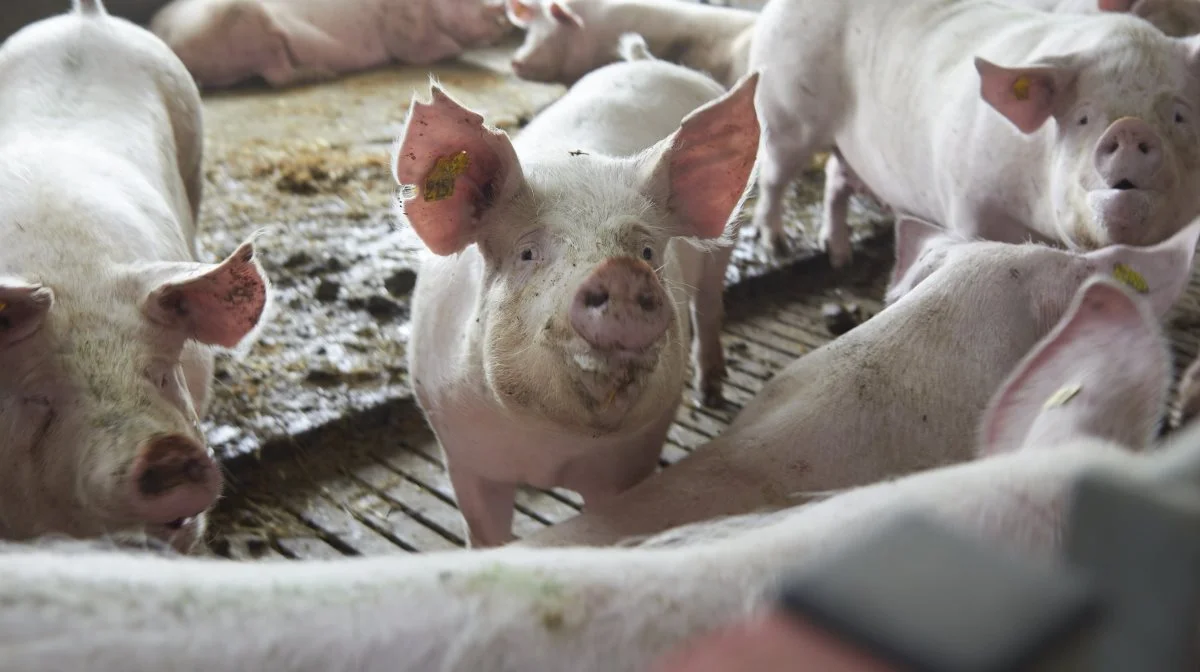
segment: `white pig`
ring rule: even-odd
[[[1011,4],[1029,7],[1046,11],[1068,13],[1127,12],[1144,19],[1169,36],[1182,37],[1200,33],[1200,0],[1003,0]]]
[[[202,125],[199,92],[180,61],[152,34],[124,20],[108,16],[99,0],[77,0],[73,12],[32,24],[7,39],[0,54],[0,194],[0,460],[0,537],[21,539],[51,533],[84,536],[140,527],[186,551],[203,530],[203,514],[217,499],[223,480],[197,423],[207,404],[213,363],[209,346],[235,346],[257,327],[269,292],[250,241],[218,265],[197,262],[194,239],[201,194]]]
[[[257,76],[276,87],[331,78],[393,62],[425,65],[461,54],[464,50],[493,44],[510,29],[499,0],[259,0],[174,0],[154,16],[149,27],[173,48],[202,87],[229,86]]]
[[[749,49],[757,12],[740,9],[699,5],[677,0],[506,0],[509,20],[526,31],[525,41],[512,58],[513,71],[522,79],[571,84],[592,70],[618,60],[618,40],[623,33],[636,32],[645,38],[651,52],[657,57],[707,73],[728,88],[748,72]]]
[[[1047,13],[984,0],[842,1],[772,0],[759,18],[751,52],[751,66],[765,72],[757,101],[763,132],[760,196],[752,221],[777,245],[782,245],[782,199],[785,187],[819,149],[835,147],[871,191],[897,212],[957,225],[964,233],[1010,243],[1033,239],[1088,249],[1113,244],[1149,245],[1170,237],[1200,211],[1200,38],[1173,40],[1143,21],[1124,14],[1067,15]],[[845,218],[824,223],[820,236],[834,266],[844,265],[852,255]]]
[[[680,643],[759,612],[773,600],[780,579],[911,511],[924,512],[962,532],[982,536],[1004,549],[1047,557],[1058,551],[1064,533],[1065,503],[1075,478],[1092,469],[1105,468],[1172,487],[1200,487],[1200,428],[1180,438],[1160,453],[1142,457],[1125,449],[1145,446],[1162,411],[1169,368],[1168,354],[1154,318],[1131,294],[1107,279],[1086,283],[1064,321],[1022,364],[993,402],[983,434],[1000,440],[983,444],[985,459],[857,489],[789,512],[764,525],[745,519],[750,529],[723,539],[676,548],[453,551],[410,556],[329,561],[238,563],[27,546],[0,555],[0,670],[86,669],[98,672],[150,672],[169,667],[180,672],[223,670],[358,672],[559,672],[644,672]],[[1065,403],[1043,410],[1044,402],[1069,383],[1081,389]]]
[[[1085,254],[1044,246],[961,240],[955,233],[910,218],[897,222],[897,259],[886,307],[878,315],[825,346],[795,361],[768,382],[721,436],[607,504],[523,539],[523,545],[611,544],[624,537],[657,532],[686,523],[796,503],[796,493],[836,490],[968,459],[972,436],[987,401],[1013,367],[1062,315],[1076,291],[1091,274],[1133,271],[1148,287],[1150,302],[1158,316],[1165,314],[1186,286],[1200,229],[1200,220],[1155,248],[1116,246]]]
[[[413,103],[396,156],[396,180],[409,189],[402,213],[432,253],[422,263],[414,293],[410,367],[415,393],[445,453],[449,474],[473,545],[494,545],[509,541],[516,485],[564,486],[580,493],[589,507],[624,490],[652,473],[681,398],[691,337],[687,311],[690,300],[696,329],[696,384],[710,404],[719,398],[724,361],[719,339],[725,271],[730,255],[726,231],[743,200],[754,166],[759,129],[752,105],[758,75],[750,75],[726,95],[714,80],[685,68],[652,59],[609,65],[584,78],[522,131],[515,143],[434,86],[432,103]],[[699,248],[697,238],[722,242],[711,254]]]

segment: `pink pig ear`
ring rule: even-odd
[[[522,29],[527,28],[530,22],[536,17],[537,11],[537,5],[523,0],[505,0],[505,6],[506,14],[510,22],[515,26]]]
[[[1125,13],[1130,12],[1138,0],[1098,0],[1098,9],[1103,12]]]
[[[503,131],[485,125],[483,117],[457,103],[440,86],[433,84],[431,103],[413,102],[397,150],[394,163],[394,177],[407,193],[402,205],[404,215],[423,242],[434,254],[447,255],[457,253],[477,240],[485,216],[493,204],[511,195],[524,181],[519,161],[508,137]]]
[[[202,343],[233,348],[258,326],[269,299],[268,281],[257,261],[253,241],[246,241],[231,255],[219,264],[185,264],[152,289],[145,300],[143,310],[152,321],[167,327],[183,330],[188,337]],[[155,275],[163,275],[162,268],[149,271]]]
[[[975,57],[975,66],[981,78],[981,96],[985,101],[1017,127],[1022,133],[1031,134],[1041,128],[1059,104],[1063,89],[1072,73],[1067,68],[1059,66],[1039,66],[1016,68],[1002,67],[979,57]]]
[[[666,183],[667,204],[676,226],[675,235],[711,239],[723,236],[745,197],[750,179],[754,173],[760,138],[760,128],[754,100],[760,74],[756,71],[744,76],[728,93],[690,113],[673,134],[659,143],[646,155],[650,160],[650,184],[660,190]]]
[[[1023,449],[1049,449],[1073,439],[1086,437],[1114,442],[1135,449],[1142,449],[1152,441],[1166,405],[1171,371],[1170,355],[1159,324],[1143,301],[1118,282],[1102,276],[1093,276],[1081,287],[1061,321],[1021,362],[992,399],[981,423],[980,452],[989,455]]]
[[[0,348],[7,347],[23,340],[34,334],[41,326],[54,303],[54,294],[51,289],[37,284],[31,284],[19,279],[0,275]]]
[[[549,6],[550,15],[560,24],[567,27],[580,28],[584,27],[584,22],[581,17],[567,6],[565,2],[551,2]]]
[[[1085,254],[1085,258],[1094,263],[1099,273],[1112,275],[1145,296],[1156,315],[1160,317],[1166,316],[1185,289],[1191,278],[1197,243],[1200,238],[1200,217],[1166,241],[1150,247],[1138,247],[1122,245],[1113,245]]]

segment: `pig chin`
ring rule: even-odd
[[[1124,190],[1108,189],[1090,191],[1087,195],[1087,204],[1094,224],[1089,237],[1095,239],[1093,245],[1082,244],[1081,247],[1100,247],[1111,244],[1140,245],[1150,241],[1143,240],[1149,231],[1148,223],[1154,210],[1151,194],[1143,190],[1133,189]]]
[[[607,353],[593,350],[569,356],[575,366],[571,376],[576,396],[590,418],[589,425],[596,429],[616,429],[636,407],[642,398],[646,385],[657,365],[660,346],[655,346],[645,351],[634,353],[619,352]]]

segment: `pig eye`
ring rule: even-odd
[[[521,252],[521,261],[531,261],[533,258],[533,253],[532,249],[526,249]]]
[[[647,261],[653,260],[654,254],[654,250],[648,246],[643,248],[642,253],[642,258]]]
[[[1087,125],[1089,120],[1087,115],[1083,115],[1079,118],[1078,123],[1078,125],[1082,126],[1086,126]]]
[[[541,252],[537,245],[533,244],[527,244],[521,248],[519,257],[522,262],[536,262],[541,260]]]
[[[1174,115],[1174,120],[1176,124],[1181,124],[1185,123],[1185,118],[1181,112],[1176,111]]]

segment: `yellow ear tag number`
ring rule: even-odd
[[[423,192],[425,201],[437,201],[449,198],[454,195],[456,178],[464,173],[470,165],[469,154],[464,150],[450,156],[439,157],[426,179]]]
[[[1113,277],[1138,292],[1145,294],[1149,291],[1148,283],[1142,275],[1129,266],[1124,264],[1119,263],[1114,265],[1113,272]]]
[[[1012,86],[1012,91],[1017,100],[1025,101],[1030,98],[1031,78],[1025,75],[1021,75],[1016,78]]]
[[[1043,410],[1048,410],[1055,407],[1063,406],[1078,394],[1082,388],[1080,384],[1070,384],[1062,387],[1047,399],[1043,406]]]

